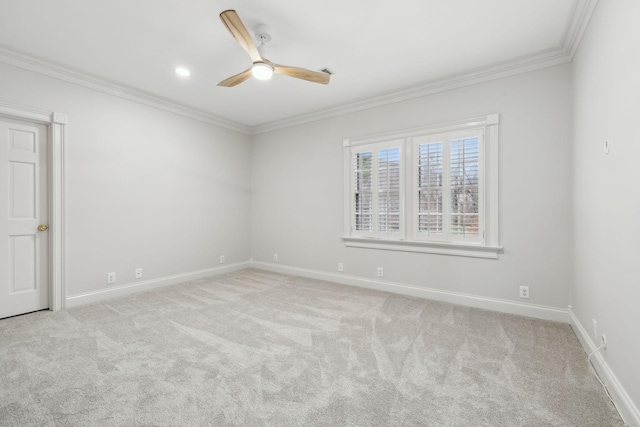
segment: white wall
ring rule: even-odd
[[[135,282],[133,269],[142,267],[145,281],[219,266],[219,256],[225,254],[227,263],[246,262],[250,256],[249,234],[250,208],[249,150],[250,138],[245,135],[6,65],[0,63],[0,101],[39,109],[65,113],[69,116],[67,155],[67,296],[107,289],[106,272],[117,272],[116,286]]]
[[[525,302],[565,309],[568,305],[572,270],[571,243],[572,206],[571,199],[571,99],[570,66],[564,65],[460,89],[263,134],[255,136],[252,148],[252,257],[257,262],[272,262],[274,252],[279,254],[279,264],[318,271],[337,273],[337,262],[344,262],[346,275],[375,279],[377,266],[384,267],[385,281],[509,300],[518,301],[518,286],[525,284],[531,286],[531,299]],[[353,248],[346,248],[341,240],[343,232],[343,139],[491,114],[500,113],[500,239],[505,251],[495,260]]]
[[[597,319],[599,333],[605,333],[608,340],[607,350],[603,353],[605,360],[633,401],[640,407],[640,284],[638,271],[640,234],[640,131],[640,62],[638,54],[640,2],[633,0],[600,0],[592,18],[573,64],[575,116],[574,162],[575,258],[574,283],[572,292],[573,309],[577,318],[591,336],[591,319]],[[608,138],[611,142],[610,155],[604,155],[602,142]]]

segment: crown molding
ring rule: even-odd
[[[571,62],[563,49],[557,48],[551,50],[524,57],[497,65],[448,78],[433,81],[426,84],[348,104],[290,118],[254,126],[251,134],[260,134],[319,120],[325,119],[396,103],[481,83]]]
[[[78,71],[43,58],[37,57],[0,45],[0,62],[9,65],[91,89],[148,106],[235,131],[246,134],[252,134],[251,127],[229,120],[214,115],[203,111],[186,106],[166,98],[160,97],[141,90],[119,84]]]
[[[252,127],[252,134],[256,135],[315,121],[396,103],[494,80],[567,63],[572,61],[595,8],[599,0],[577,0],[568,18],[566,28],[559,47],[535,53],[454,76],[437,80],[411,88],[371,98],[361,101],[276,121],[258,125]]]
[[[571,14],[561,45],[572,61],[574,57],[593,13],[599,0],[585,0],[583,1],[578,1],[574,4],[574,8]]]

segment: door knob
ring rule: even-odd
[[[47,227],[49,226],[42,224],[37,227],[37,229],[40,231],[45,231],[49,228]]]

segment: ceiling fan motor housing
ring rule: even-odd
[[[270,34],[270,30],[269,27],[263,24],[260,24],[255,27],[254,32],[254,36],[256,40],[262,44],[265,44],[271,41],[272,38]]]

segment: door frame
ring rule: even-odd
[[[47,153],[48,175],[48,199],[49,229],[48,264],[49,276],[49,310],[57,311],[65,308],[66,289],[65,236],[65,186],[65,153],[68,117],[62,113],[39,110],[8,103],[0,102],[0,116],[46,125],[48,129]]]

